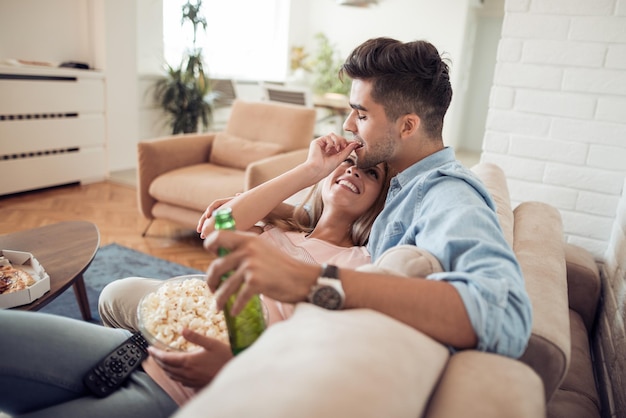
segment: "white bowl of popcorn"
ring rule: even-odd
[[[197,333],[217,339],[229,345],[228,334],[223,312],[217,310],[214,297],[206,283],[206,276],[201,274],[176,277],[166,280],[156,291],[146,295],[140,301],[137,312],[139,329],[149,343],[159,348],[175,351],[191,351],[201,348],[182,337],[182,329],[187,328]]]

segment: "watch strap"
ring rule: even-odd
[[[339,280],[338,273],[338,267],[334,265],[323,263],[322,266],[322,271],[319,277],[335,279]]]
[[[323,264],[321,273],[316,282],[312,287],[308,296],[307,300],[312,303],[323,308],[333,310],[341,309],[343,307],[345,296],[342,285],[338,275],[338,269],[335,265]]]

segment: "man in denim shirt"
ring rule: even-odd
[[[374,224],[368,246],[374,262],[385,251],[398,245],[408,244],[427,250],[439,260],[445,271],[422,278],[410,278],[323,267],[297,262],[251,236],[231,231],[213,232],[205,241],[206,248],[214,252],[221,246],[231,249],[231,254],[212,263],[208,271],[209,286],[215,291],[222,275],[228,271],[237,270],[218,291],[218,306],[223,307],[228,296],[239,291],[232,313],[236,314],[252,294],[261,293],[284,302],[310,301],[327,308],[367,308],[379,311],[411,326],[453,349],[472,348],[518,358],[524,351],[531,332],[531,307],[518,263],[499,226],[494,203],[483,184],[455,159],[453,150],[444,146],[442,136],[443,120],[452,96],[447,65],[435,47],[424,41],[404,43],[386,38],[377,38],[365,42],[354,50],[342,67],[342,74],[352,78],[350,101],[351,111],[344,124],[344,129],[354,135],[354,142],[333,134],[327,136],[328,148],[338,153],[355,150],[358,168],[370,167],[385,160],[397,174],[392,180],[385,207]],[[319,288],[327,289],[327,300],[315,298]]]

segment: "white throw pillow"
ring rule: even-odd
[[[415,418],[421,415],[449,357],[447,348],[404,324],[378,312],[362,309],[339,311],[328,311],[307,303],[299,303],[296,308],[294,316],[269,328],[254,345],[227,364],[212,383],[174,416],[180,418],[209,415],[219,417],[292,418],[373,417]]]

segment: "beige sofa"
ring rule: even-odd
[[[362,309],[330,312],[305,303],[298,304],[293,318],[270,327],[255,345],[230,362],[209,386],[179,412],[176,417],[196,417],[206,411],[221,417],[364,417],[600,417],[600,408],[589,349],[589,334],[593,325],[599,294],[598,270],[590,254],[583,249],[564,243],[560,214],[555,208],[540,202],[524,202],[512,211],[504,174],[496,165],[482,163],[473,169],[491,191],[498,206],[499,219],[508,240],[520,261],[533,307],[533,325],[531,338],[525,354],[518,360],[474,350],[451,353],[443,346],[421,333],[378,312]],[[411,268],[428,270],[436,267],[429,254],[418,249]],[[384,257],[377,268],[402,269],[392,256]]]
[[[212,201],[246,190],[269,178],[274,177],[305,160],[310,142],[313,138],[316,114],[314,109],[300,106],[263,102],[249,102],[237,100],[233,103],[227,126],[223,132],[178,135],[143,141],[138,144],[138,195],[140,212],[149,220],[166,219],[194,229],[202,213]]]

